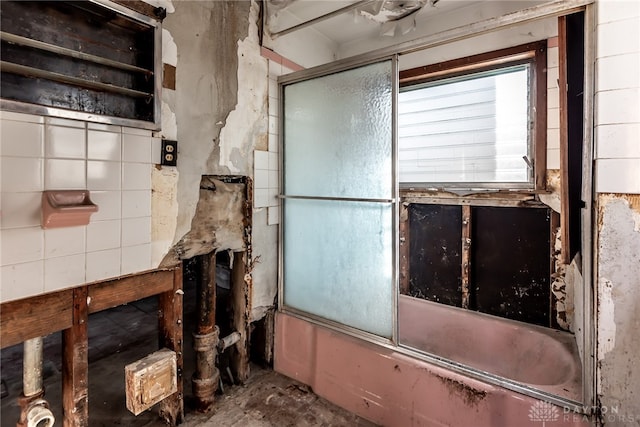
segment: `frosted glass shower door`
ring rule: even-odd
[[[285,85],[283,95],[284,178],[283,241],[283,300],[285,307],[387,338],[392,338],[395,297],[394,258],[394,233],[395,189],[393,159],[393,68],[391,59],[357,68]]]

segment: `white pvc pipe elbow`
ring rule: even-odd
[[[28,409],[26,415],[27,427],[53,427],[55,422],[55,418],[52,412],[47,406],[47,402],[41,399],[40,399],[33,402]]]

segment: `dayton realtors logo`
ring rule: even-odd
[[[552,404],[546,402],[538,401],[533,404],[529,410],[528,416],[531,421],[538,422],[542,422],[542,427],[545,427],[546,422],[550,422],[557,421],[560,417],[560,412],[558,408]]]

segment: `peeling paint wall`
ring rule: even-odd
[[[598,328],[597,367],[599,376],[598,391],[600,403],[609,410],[616,408],[620,411],[617,417],[604,417],[605,425],[628,425],[622,417],[635,417],[636,421],[640,420],[640,361],[638,357],[640,346],[640,196],[602,195],[598,199],[599,211],[598,254],[598,275],[597,310]]]
[[[163,23],[163,62],[176,67],[176,90],[164,89],[162,103],[162,138],[178,140],[178,167],[159,167],[153,170],[152,220],[153,264],[169,263],[220,248],[240,250],[244,247],[238,231],[244,217],[232,200],[238,192],[224,191],[226,184],[217,182],[217,197],[211,198],[212,192],[200,188],[203,175],[236,175],[253,177],[254,149],[267,147],[268,131],[267,110],[268,76],[267,60],[261,56],[258,35],[259,3],[248,1],[148,1],[167,8],[167,16]],[[251,251],[261,264],[269,261],[268,271],[277,270],[277,258],[269,255],[277,253],[277,232],[268,231],[267,221],[255,222],[251,231],[260,241],[259,250]],[[254,290],[259,293],[266,280],[257,268],[252,279]],[[269,286],[273,287],[274,278],[268,277]]]
[[[596,272],[596,373],[597,397],[603,413],[601,419],[605,426],[627,426],[640,424],[640,285],[640,108],[640,2],[624,0],[598,0],[595,5],[596,62],[595,67],[595,182],[597,213],[595,218],[597,251],[594,256]]]

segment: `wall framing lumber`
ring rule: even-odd
[[[85,427],[89,426],[88,401],[88,322],[90,314],[159,294],[159,316],[160,348],[165,347],[176,352],[177,358],[178,391],[161,402],[160,414],[168,424],[174,426],[182,422],[184,413],[182,376],[183,366],[183,338],[182,267],[178,265],[173,267],[149,271],[137,274],[0,304],[0,348],[16,345],[28,339],[39,337],[62,331],[62,402],[64,418],[61,424],[65,427]]]
[[[175,426],[183,422],[184,416],[183,387],[183,296],[182,266],[178,266],[173,271],[172,288],[168,291],[160,294],[158,303],[159,333],[159,348],[165,347],[176,352],[177,384],[177,391],[172,395],[164,399],[160,404],[160,415],[168,425]]]
[[[409,218],[408,207],[409,203],[404,202],[400,203],[399,228],[399,245],[400,249],[399,258],[399,282],[400,294],[408,295],[410,291],[409,269],[410,247]]]
[[[89,309],[89,313],[93,313],[112,308],[123,304],[166,292],[172,290],[174,286],[174,272],[171,270],[155,270],[139,274],[127,276],[121,278],[89,285],[89,296],[90,300]]]
[[[62,338],[62,387],[63,427],[88,427],[88,421],[88,309],[87,302],[88,291],[87,286],[83,286],[73,289],[73,323],[71,327],[63,331]]]
[[[568,96],[567,91],[568,87],[567,54],[567,20],[565,15],[558,18],[558,55],[559,77],[558,81],[559,89],[559,109],[560,117],[559,121],[560,133],[560,179],[561,185],[560,189],[561,209],[560,222],[561,244],[561,261],[565,264],[570,264],[570,241],[569,214],[570,210],[569,187],[569,158],[568,135],[568,126],[569,122],[568,113]]]
[[[249,358],[250,324],[249,320],[251,303],[250,296],[251,277],[246,270],[252,270],[248,267],[249,252],[244,252],[234,253],[232,272],[232,288],[233,322],[234,328],[240,335],[240,339],[235,346],[236,352],[232,354],[230,362],[233,371],[237,381],[243,384],[248,380],[250,372]]]
[[[462,240],[461,244],[462,252],[461,290],[462,296],[462,300],[461,307],[468,310],[470,306],[470,274],[471,252],[471,247],[472,243],[471,236],[471,206],[465,204],[462,208]]]
[[[73,290],[65,290],[60,292],[36,296],[36,297],[8,302],[0,305],[0,348],[8,347],[22,342],[28,339],[44,336],[72,327],[72,320]]]

